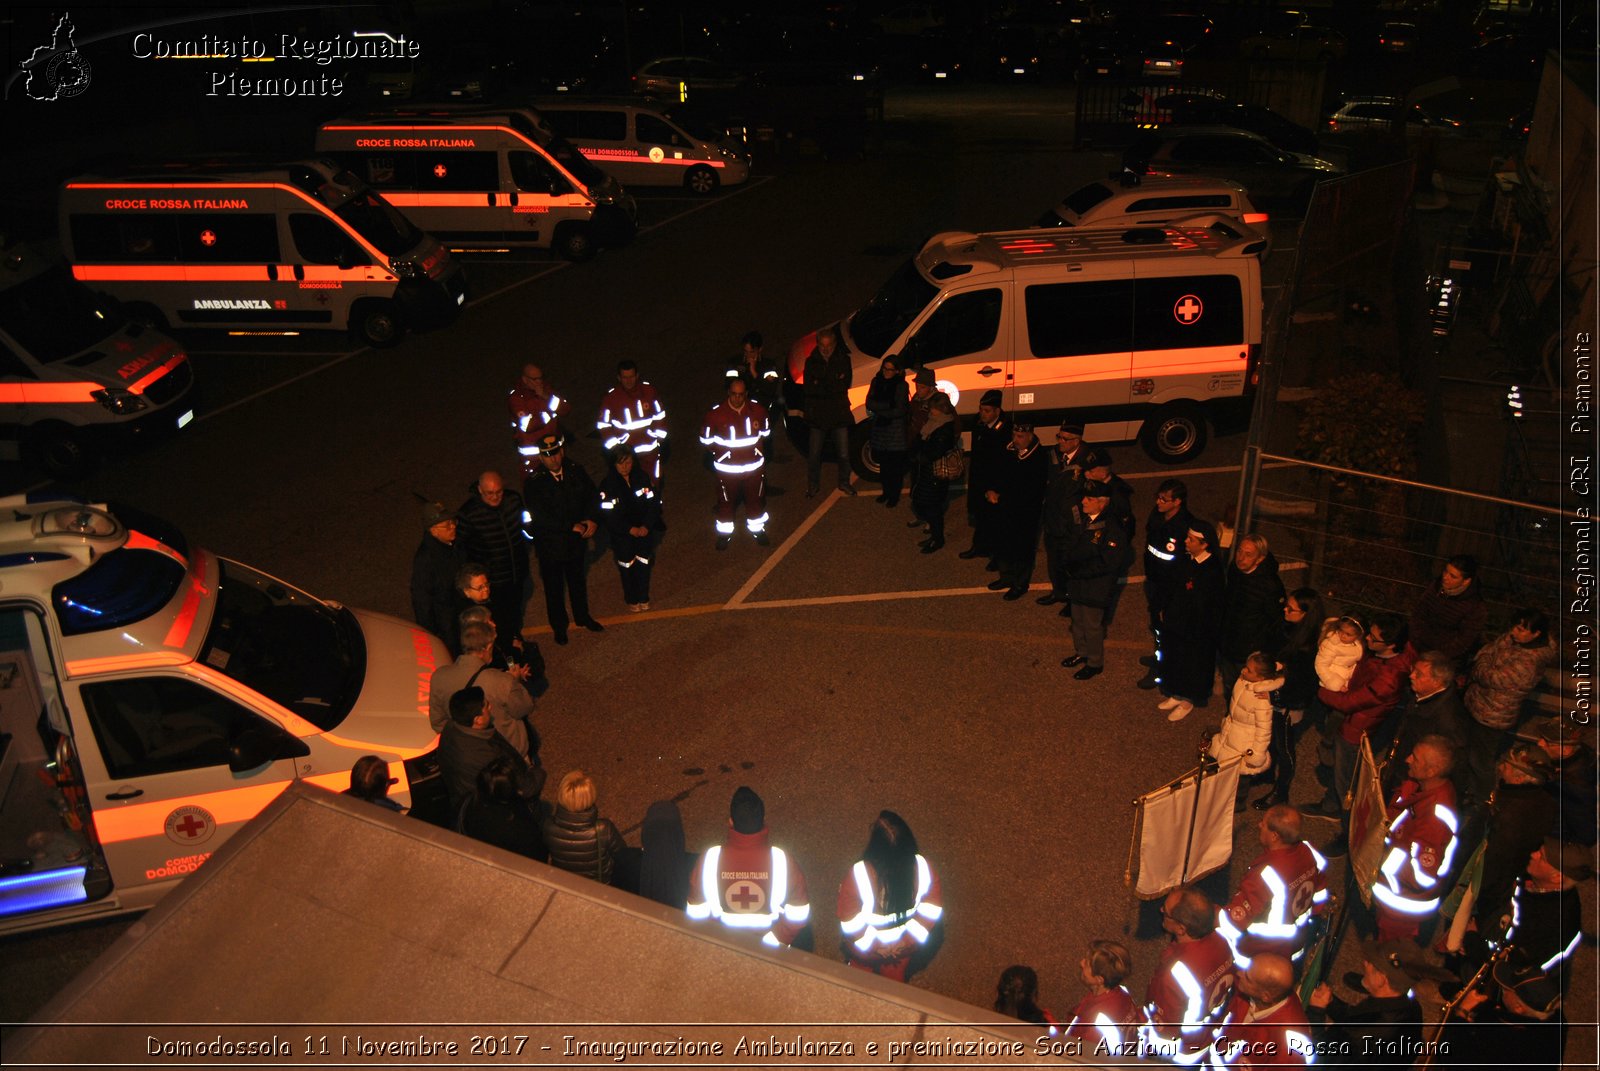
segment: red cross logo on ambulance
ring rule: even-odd
[[[434,166],[433,172],[437,178],[443,179],[447,173],[447,169],[445,165],[441,163]]]
[[[1199,322],[1203,314],[1203,303],[1199,297],[1191,293],[1181,296],[1173,307],[1173,315],[1180,324],[1186,326],[1191,326]]]
[[[216,833],[217,825],[213,815],[203,808],[192,805],[184,805],[173,810],[165,819],[164,832],[171,841],[183,846],[190,846],[204,843]]]
[[[766,892],[759,884],[748,880],[734,880],[727,889],[726,898],[730,911],[737,913],[760,913],[764,911],[766,903]]]
[[[215,246],[217,239],[215,233],[211,229],[206,229],[201,232],[199,237],[202,244],[208,247]]]
[[[649,150],[648,155],[650,160],[655,163],[661,163],[665,157],[665,153],[661,146],[652,146]]]

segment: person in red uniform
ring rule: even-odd
[[[653,385],[640,379],[637,363],[632,360],[623,360],[617,364],[617,383],[603,398],[597,427],[603,438],[603,447],[608,453],[621,445],[633,449],[638,464],[647,469],[655,482],[660,480],[661,451],[667,437],[666,414]]]
[[[761,934],[761,943],[771,947],[791,946],[810,952],[814,944],[807,891],[802,872],[783,849],[773,846],[766,826],[763,801],[752,789],[742,785],[733,795],[730,806],[730,830],[724,844],[708,849],[698,860],[691,874],[686,913],[693,922],[714,920],[730,931]]]
[[[1090,942],[1086,956],[1080,960],[1080,978],[1090,992],[1076,1007],[1066,1031],[1067,1037],[1085,1040],[1085,1053],[1094,1056],[1121,1054],[1128,1040],[1128,1029],[1136,1018],[1132,996],[1122,983],[1131,970],[1131,958],[1124,944],[1111,940],[1097,939]]]
[[[1162,1057],[1182,1066],[1192,1066],[1205,1058],[1232,993],[1236,970],[1229,944],[1215,931],[1216,907],[1204,893],[1192,885],[1181,885],[1168,892],[1162,907],[1162,926],[1174,939],[1163,952],[1147,988],[1139,1037],[1141,1055]]]
[[[884,809],[873,823],[865,850],[839,888],[838,901],[842,952],[848,965],[899,981],[907,981],[916,953],[930,947],[929,941],[944,917],[938,875],[919,851],[915,836],[899,814]]]
[[[1281,955],[1265,952],[1258,954],[1237,978],[1235,991],[1211,1049],[1212,1068],[1234,1068],[1304,1066],[1312,1062],[1311,1031],[1303,1004],[1293,990],[1294,972],[1292,963]]]
[[[1293,961],[1298,959],[1309,945],[1312,918],[1329,912],[1325,859],[1304,839],[1301,812],[1285,803],[1270,807],[1258,822],[1258,838],[1265,851],[1250,865],[1231,900],[1218,913],[1217,929],[1233,949],[1235,961],[1241,970],[1249,966],[1254,956],[1269,952]]]
[[[1387,807],[1389,823],[1381,861],[1372,888],[1379,942],[1404,939],[1417,940],[1425,927],[1432,928],[1459,843],[1456,789],[1450,776],[1454,766],[1455,747],[1447,737],[1432,733],[1419,740],[1405,760],[1409,776]]]
[[[764,474],[764,441],[770,434],[766,408],[749,397],[748,388],[742,378],[728,380],[726,401],[709,411],[700,440],[711,452],[711,463],[718,480],[718,499],[716,509],[716,549],[725,550],[732,540],[736,507],[743,502],[746,515],[746,526],[759,545],[770,544],[765,528],[768,519]]]
[[[508,404],[515,443],[523,462],[525,475],[531,475],[539,469],[539,443],[547,433],[560,432],[560,418],[570,415],[570,405],[550,389],[539,365],[529,362],[523,368],[518,382],[508,393]]]

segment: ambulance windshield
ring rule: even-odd
[[[330,606],[278,580],[235,562],[220,558],[216,610],[198,660],[266,696],[326,732],[338,726],[354,707],[365,677],[366,645],[359,625],[351,611]]]
[[[923,277],[914,260],[907,260],[883,286],[870,302],[849,319],[850,338],[857,350],[878,359],[898,339],[905,329],[938,293],[938,289]]]
[[[114,303],[101,297],[73,279],[65,266],[58,264],[41,273],[0,291],[0,327],[23,349],[39,361],[49,363],[79,354],[100,344],[124,327],[126,322]]]
[[[392,257],[404,254],[416,248],[423,239],[423,233],[383,198],[370,190],[363,190],[340,204],[331,206],[336,215],[385,255]]]
[[[544,149],[565,169],[591,191],[602,189],[610,177],[592,163],[573,145],[560,136],[550,136],[543,145]]]

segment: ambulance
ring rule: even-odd
[[[167,336],[125,317],[117,304],[74,281],[62,260],[49,249],[18,245],[0,251],[0,456],[24,460],[51,477],[70,480],[85,476],[102,454],[174,433],[194,420],[189,401],[193,382],[192,367],[184,350]]]
[[[0,934],[144,910],[202,864],[227,838],[297,780],[343,791],[357,758],[376,754],[389,765],[394,801],[409,805],[414,785],[429,780],[437,738],[428,721],[428,679],[449,657],[439,640],[409,622],[319,599],[258,570],[189,545],[173,527],[124,507],[12,496],[0,500],[0,911]]]
[[[1083,422],[1088,442],[1138,441],[1152,458],[1165,464],[1186,461],[1202,451],[1211,427],[1245,427],[1257,381],[1264,320],[1260,259],[1267,238],[1231,216],[1208,212],[1161,227],[1032,229],[984,233],[948,232],[936,235],[898,269],[866,305],[836,323],[855,366],[849,397],[858,424],[852,439],[853,466],[864,475],[877,475],[864,422],[866,392],[884,357],[897,354],[904,368],[928,367],[961,414],[976,413],[981,395],[999,389],[1005,410],[1041,430]],[[791,436],[807,435],[803,414],[804,363],[815,344],[815,331],[791,347],[785,386]]]
[[[159,327],[217,328],[244,334],[297,334],[306,329],[348,330],[367,345],[395,345],[408,329],[424,329],[452,322],[466,302],[464,275],[447,250],[359,180],[326,160],[264,165],[237,161],[185,162],[69,179],[61,193],[60,228],[63,250],[78,280],[125,303],[133,317]]]
[[[437,107],[338,119],[323,124],[317,133],[316,152],[333,158],[376,189],[420,227],[446,241],[452,249],[495,251],[516,248],[550,248],[571,261],[588,260],[599,248],[626,244],[637,230],[637,205],[617,180],[599,169],[571,144],[553,134],[536,113],[528,110]]]

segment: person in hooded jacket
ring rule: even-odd
[[[1217,662],[1224,694],[1230,694],[1244,662],[1252,652],[1274,650],[1281,630],[1286,592],[1279,574],[1279,565],[1271,553],[1266,538],[1257,534],[1244,534],[1235,541],[1233,560],[1227,568]]]
[[[910,406],[910,389],[905,380],[903,367],[896,355],[888,355],[881,363],[879,373],[869,386],[864,406],[872,420],[869,432],[869,444],[880,469],[881,492],[875,500],[889,509],[897,506],[903,490],[907,464],[908,431]]]
[[[658,800],[650,805],[640,827],[641,853],[638,895],[681,911],[686,909],[690,879],[696,856],[687,851],[681,813],[676,803],[669,800]]]

